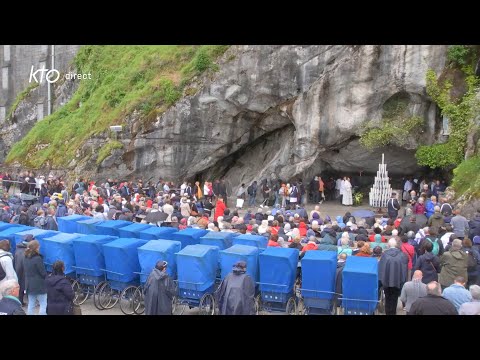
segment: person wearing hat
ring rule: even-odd
[[[252,278],[246,273],[247,265],[245,261],[238,261],[233,267],[233,269],[231,273],[227,275],[221,283],[216,293],[216,297],[219,305],[220,315],[253,315],[255,312],[254,298],[255,294],[255,284]]]
[[[166,261],[161,260],[157,262],[155,267],[150,274],[145,285],[144,292],[145,290],[145,315],[172,315],[172,301],[175,294],[175,287],[173,282],[169,275],[166,272],[168,264]]]

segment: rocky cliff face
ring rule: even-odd
[[[440,141],[438,113],[425,93],[425,72],[429,67],[441,72],[445,62],[446,46],[235,46],[224,55],[219,72],[213,80],[207,80],[201,90],[194,96],[184,98],[159,118],[148,134],[139,134],[129,142],[128,151],[122,156],[126,163],[122,172],[157,174],[166,178],[179,179],[203,173],[204,178],[224,175],[232,186],[274,174],[282,179],[289,179],[299,174],[309,175],[327,168],[345,172],[363,171],[376,171],[380,157],[378,151],[375,155],[359,146],[358,138],[366,121],[382,119],[383,103],[398,94],[408,97],[410,113],[426,118],[426,133],[411,137],[404,149],[393,147],[383,149],[391,173],[401,174],[416,171],[416,163],[413,150],[419,142],[430,143]]]
[[[213,78],[204,77],[196,95],[184,97],[155,121],[149,129],[139,131],[136,113],[127,118],[128,127],[117,137],[125,146],[105,159],[96,170],[100,179],[108,175],[179,180],[201,176],[204,180],[224,176],[233,188],[243,182],[247,183],[266,177],[292,178],[298,175],[309,176],[326,169],[349,173],[360,171],[375,172],[383,151],[386,155],[389,172],[393,174],[413,173],[417,168],[413,150],[419,143],[428,144],[441,141],[439,112],[426,95],[425,86],[425,73],[429,67],[439,72],[444,66],[447,46],[338,46],[323,46],[232,46],[219,61],[220,69]],[[391,146],[372,153],[359,146],[358,139],[368,120],[381,121],[384,103],[400,95],[408,100],[410,114],[423,117],[426,121],[426,130],[421,134],[415,134],[401,147]],[[98,137],[86,144],[76,164],[78,172],[92,170],[97,166],[94,160],[82,163],[81,158],[106,140]]]

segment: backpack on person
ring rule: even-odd
[[[40,228],[41,229],[45,229],[47,222],[46,217],[44,216],[38,216],[34,218],[33,223],[34,227]]]
[[[250,185],[247,189],[247,191],[248,195],[252,196],[253,194],[253,185]]]
[[[470,273],[474,272],[478,269],[477,268],[478,259],[476,259],[473,251],[466,250],[467,256],[468,254],[467,268],[467,272]]]
[[[426,237],[425,239],[431,242],[433,246],[432,250],[432,254],[436,256],[438,256],[439,252],[439,245],[437,239],[433,240],[429,238],[431,237]]]
[[[15,215],[14,215],[11,220],[11,223],[14,224],[19,224],[20,216],[19,214]]]

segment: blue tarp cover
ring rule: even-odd
[[[80,234],[59,233],[53,236],[44,238],[42,242],[44,261],[47,271],[52,271],[52,266],[55,261],[60,260],[64,262],[65,266],[65,274],[70,274],[76,270],[71,266],[75,266],[75,260],[73,248],[73,239],[78,238],[84,236]]]
[[[71,215],[69,216],[61,217],[57,218],[58,229],[60,232],[71,233],[77,233],[78,231],[77,225],[77,221],[92,219],[90,217],[82,215]]]
[[[298,249],[273,247],[269,247],[259,254],[260,287],[261,292],[290,293],[293,289],[295,281],[299,255]]]
[[[159,260],[167,261],[167,273],[172,279],[176,279],[177,270],[176,261],[176,253],[181,250],[181,243],[177,241],[166,240],[162,241],[152,240],[138,248],[138,256],[141,269],[140,282],[145,283],[149,275]]]
[[[118,229],[119,235],[120,237],[129,238],[140,238],[140,231],[145,230],[154,226],[148,224],[134,223],[133,224],[123,227],[122,227]]]
[[[25,231],[27,228],[27,227],[23,225],[17,224],[12,224],[8,223],[0,222],[0,232],[9,228],[14,227],[25,227]]]
[[[138,279],[139,275],[133,272],[140,272],[140,265],[138,259],[138,248],[146,243],[146,241],[134,238],[120,238],[103,245],[106,269],[107,270],[107,279],[126,283]]]
[[[153,226],[155,227],[148,228],[139,232],[139,235],[141,239],[148,240],[155,240],[160,239],[173,240],[173,234],[179,231],[177,230],[179,229],[168,227],[157,227]]]
[[[8,225],[13,225],[0,231],[0,240],[4,240],[5,239],[9,240],[11,249],[10,250],[11,253],[14,254],[16,249],[15,234],[26,230],[31,229],[31,227],[29,227],[17,224],[5,224]]]
[[[105,262],[103,250],[103,245],[117,239],[116,237],[101,235],[86,235],[84,236],[73,240],[73,246],[76,265],[76,269],[77,274],[83,274],[93,276],[101,276],[105,273],[99,269],[105,269]]]
[[[95,235],[97,230],[95,225],[98,225],[106,221],[103,220],[90,218],[90,219],[86,220],[82,220],[77,222],[77,232],[81,234],[90,235]]]
[[[234,236],[234,233],[229,232],[225,232],[207,231],[209,232],[200,238],[200,243],[206,245],[218,246],[220,250],[223,250],[228,248],[232,246],[232,240]]]
[[[177,253],[177,267],[179,286],[180,289],[185,289],[201,291],[205,291],[214,284],[218,265],[218,260],[219,252],[218,247],[198,244],[187,246]]]
[[[124,227],[132,224],[132,222],[121,220],[108,220],[110,221],[106,221],[99,224],[95,224],[96,230],[95,234],[100,235],[119,236],[118,228]]]
[[[337,265],[337,253],[333,251],[307,251],[301,262],[302,268],[302,290],[303,297],[326,299],[330,300],[334,296],[335,288],[335,281]]]
[[[172,235],[174,241],[180,241],[182,244],[182,249],[189,245],[193,245],[201,243],[200,242],[200,238],[205,235],[209,231],[201,229],[188,228],[183,230],[182,230],[175,233]]]
[[[245,245],[234,245],[227,249],[220,252],[220,256],[221,278],[225,278],[232,270],[234,264],[238,261],[245,261],[247,264],[247,274],[250,275],[255,282],[258,282],[259,278],[258,265],[258,259],[259,249],[256,247]]]
[[[40,252],[42,255],[44,254],[43,249],[43,240],[44,238],[53,236],[57,234],[59,234],[59,232],[55,231],[39,229],[40,228],[33,228],[31,229],[15,233],[15,243],[17,244],[23,241],[25,235],[30,234],[32,234],[36,240],[40,241]]]
[[[376,302],[378,299],[378,262],[376,258],[350,256],[347,258],[343,273],[342,285],[343,289],[343,298],[350,299],[355,299],[353,300],[343,300],[342,304],[345,309],[350,310],[354,309],[371,313],[375,310]],[[370,300],[372,301],[356,301],[355,300]]]
[[[235,245],[239,244],[240,245],[245,245],[254,246],[258,248],[264,249],[267,248],[268,240],[268,238],[264,236],[258,235],[242,234],[244,235],[237,236],[233,238],[233,244]]]

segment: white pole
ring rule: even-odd
[[[51,90],[51,86],[50,82],[47,82],[47,107],[47,115],[50,115],[52,112],[52,101]],[[51,69],[55,69],[55,45],[51,45]]]

